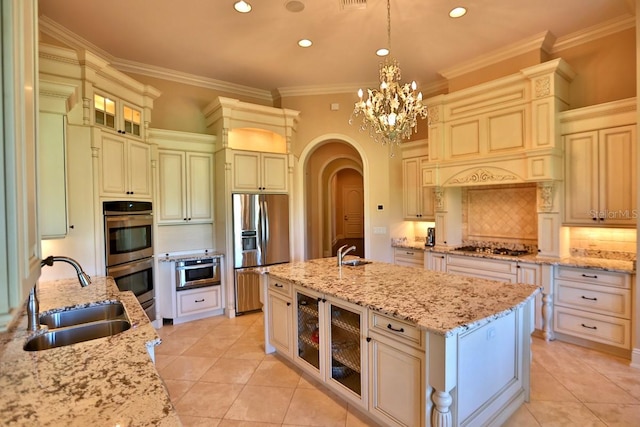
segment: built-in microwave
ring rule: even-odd
[[[153,245],[152,232],[153,224],[152,207],[150,202],[124,201],[111,201],[104,202],[105,240],[106,266],[112,266],[136,260],[148,258],[153,255]]]
[[[212,258],[206,258],[190,260],[185,260],[177,262],[175,267],[176,275],[176,291],[211,286],[220,285],[220,266],[218,257]]]

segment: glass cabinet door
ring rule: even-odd
[[[296,293],[297,306],[298,336],[298,356],[319,370],[320,368],[320,324],[318,308],[318,299],[301,293]]]
[[[343,385],[358,395],[361,395],[361,336],[360,332],[361,328],[361,322],[360,313],[351,311],[339,306],[330,304],[330,336],[331,350],[330,364],[330,377]]]

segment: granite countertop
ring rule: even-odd
[[[414,323],[419,328],[442,335],[449,336],[474,328],[506,315],[538,293],[539,289],[536,285],[511,284],[482,279],[472,278],[379,262],[375,262],[357,267],[344,266],[340,268],[336,266],[336,257],[284,264],[268,267],[269,274],[315,291],[360,305]]]
[[[132,324],[131,329],[113,336],[47,350],[28,352],[23,350],[23,345],[31,333],[27,332],[26,310],[13,330],[0,334],[0,412],[3,424],[19,426],[48,426],[71,425],[96,426],[131,426],[136,425],[181,426],[180,421],[147,350],[161,342],[157,334],[133,293],[120,291],[111,277],[93,277],[90,286],[81,288],[76,278],[38,284],[41,313],[63,307],[85,306],[106,301],[121,301]]]
[[[157,256],[159,262],[164,262],[185,261],[194,260],[217,257],[220,258],[224,256],[224,254],[220,252],[193,252],[195,253],[166,254]]]
[[[636,270],[635,262],[628,260],[618,260],[602,258],[576,256],[572,256],[560,258],[542,257],[535,254],[520,256],[514,256],[458,251],[454,248],[440,247],[425,247],[423,242],[400,241],[392,244],[393,248],[413,249],[445,254],[448,253],[459,255],[481,258],[502,260],[523,262],[541,264],[565,266],[584,268],[597,269],[631,274],[635,274]]]

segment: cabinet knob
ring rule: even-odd
[[[69,227],[70,229],[74,229],[76,227],[74,225],[70,225]]]
[[[372,341],[371,340],[371,337],[367,337],[366,340],[368,342]]]
[[[287,302],[287,306],[291,306],[291,302]]]
[[[184,221],[187,221],[187,218],[183,218]]]
[[[188,221],[191,221],[191,218],[188,218]]]

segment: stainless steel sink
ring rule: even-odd
[[[351,260],[347,260],[342,262],[343,265],[348,266],[359,266],[369,264],[372,262],[360,259],[353,259]]]
[[[65,327],[48,331],[42,334],[36,335],[28,340],[24,346],[24,350],[29,351],[38,351],[74,344],[91,340],[116,335],[131,328],[131,324],[128,320],[120,319],[91,322],[69,327]]]
[[[92,322],[119,319],[128,321],[123,304],[119,302],[107,302],[107,303],[52,313],[44,314],[40,316],[40,325],[46,325],[49,329],[53,329]]]

